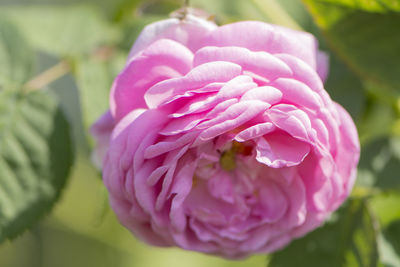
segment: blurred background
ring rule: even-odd
[[[90,165],[90,140],[85,132],[88,125],[106,109],[108,104],[107,95],[113,79],[122,68],[129,49],[144,25],[153,21],[167,18],[171,12],[181,7],[183,1],[89,0],[0,0],[0,16],[9,16],[38,48],[35,55],[34,73],[39,74],[55,65],[61,60],[73,60],[75,74],[69,73],[51,83],[51,87],[58,95],[67,117],[71,123],[76,149],[76,157],[72,172],[60,199],[48,216],[31,230],[24,233],[13,241],[6,241],[0,245],[0,267],[87,267],[92,266],[101,267],[150,266],[154,267],[169,266],[266,266],[266,257],[262,255],[252,257],[244,261],[234,262],[173,248],[163,249],[148,246],[138,241],[124,228],[118,223],[113,213],[109,209],[106,192],[102,184],[99,172]],[[264,14],[246,1],[192,1],[192,5],[202,8],[211,14],[215,14],[218,21],[223,23],[245,19],[267,20]],[[94,88],[97,92],[94,98],[79,99],[79,86]],[[99,108],[82,115],[81,101],[96,101],[93,105]],[[299,16],[308,19],[303,12],[301,4],[297,3]],[[83,80],[77,82],[73,75],[78,74]],[[91,35],[91,38],[80,38],[80,35]],[[78,42],[86,41],[88,49]],[[72,32],[78,27],[82,32]],[[75,38],[70,40],[62,40],[65,38]]]
[[[5,17],[15,24],[34,51],[33,77],[40,76],[39,85],[51,87],[61,101],[61,105],[71,125],[76,154],[72,171],[59,200],[50,213],[30,230],[20,235],[13,242],[7,241],[0,244],[0,267],[83,267],[94,266],[98,267],[187,266],[267,266],[268,258],[264,255],[254,256],[242,261],[231,261],[173,248],[158,248],[150,247],[138,241],[118,223],[107,202],[107,194],[102,184],[100,173],[90,163],[90,149],[93,142],[87,132],[91,123],[108,108],[108,93],[113,79],[123,67],[128,51],[143,26],[153,21],[167,18],[171,12],[181,7],[183,1],[170,0],[0,0],[0,18]],[[357,123],[362,143],[387,142],[382,136],[399,128],[396,112],[392,105],[380,104],[376,99],[391,98],[388,94],[382,97],[372,86],[368,87],[339,59],[330,52],[331,70],[326,86],[332,98],[346,107]],[[319,38],[321,48],[330,51],[328,47],[301,0],[192,0],[189,5],[202,9],[215,16],[217,23],[223,24],[240,20],[261,20],[311,32]],[[388,173],[388,181],[397,177],[399,167],[394,161],[390,169],[377,166]],[[364,172],[361,164],[362,184],[374,183],[369,171]],[[364,156],[365,168],[369,168],[372,159]],[[39,75],[50,69],[51,77]],[[390,196],[392,203],[399,204],[395,197]],[[379,210],[382,206],[378,200],[376,205]],[[382,145],[377,148],[381,152]]]

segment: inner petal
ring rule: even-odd
[[[203,155],[196,164],[191,183],[192,187],[181,204],[184,215],[192,221],[187,225],[200,240],[206,236],[208,240],[219,243],[224,242],[238,242],[249,233],[265,226],[273,228],[275,223],[291,223],[295,218],[291,214],[297,214],[297,210],[291,210],[288,195],[288,187],[292,188],[297,171],[297,167],[286,168],[288,164],[282,165],[282,169],[273,168],[255,158],[260,145],[254,139],[245,142],[229,141],[222,147],[217,147],[217,140],[213,139],[199,146],[190,149],[198,152],[193,155]],[[310,148],[308,144],[292,137],[284,131],[277,130],[258,139],[264,139],[269,146],[270,150],[280,157],[275,157],[290,163],[301,161],[309,152]],[[221,164],[222,158],[227,154],[231,155],[230,159],[234,164],[233,168],[227,169]],[[288,148],[296,151],[295,156],[287,152]],[[304,195],[304,191],[299,191],[299,195]],[[278,152],[281,148],[284,152]]]
[[[270,167],[274,168],[278,168],[294,166],[300,164],[310,151],[310,146],[309,144],[299,140],[282,131],[276,131],[263,137],[258,139],[256,149],[257,154],[256,159],[259,162],[265,164]]]
[[[278,186],[273,182],[269,182],[268,185],[261,187],[258,192],[258,197],[259,201],[255,207],[253,208],[252,213],[261,217],[262,221],[270,223],[275,222],[281,218],[286,212],[288,208],[288,204],[287,200],[285,196]]]

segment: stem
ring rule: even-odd
[[[71,68],[70,64],[65,60],[63,60],[58,63],[52,67],[46,70],[26,83],[23,88],[24,92],[28,92],[40,89],[51,83],[56,80],[68,73],[71,69]]]
[[[374,235],[376,252],[372,251],[370,254],[370,258],[373,260],[370,262],[377,262],[379,257],[380,257],[381,249],[379,243],[379,238],[383,236],[381,232],[381,227],[379,219],[375,213],[372,207],[371,207],[369,199],[364,199],[365,206],[371,220]]]
[[[35,259],[33,263],[35,267],[39,267],[43,266],[44,258],[44,251],[43,240],[41,231],[40,226],[37,226],[32,229],[32,232],[33,236],[35,247],[34,245],[33,251],[34,255],[34,259]]]
[[[302,30],[301,26],[294,20],[287,13],[276,0],[252,0],[255,5],[271,20],[271,22],[275,23],[297,30]]]
[[[374,211],[370,205],[369,199],[365,199],[367,200],[364,200],[365,206],[367,211],[368,211],[372,224],[376,237],[377,235],[380,231],[380,223],[378,218]]]
[[[184,0],[184,4],[182,5],[186,8],[189,7],[189,0]]]
[[[189,0],[184,0],[182,8],[179,10],[183,10],[179,13],[181,13],[179,18],[180,20],[184,20],[189,12],[188,7],[189,9]]]

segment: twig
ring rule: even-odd
[[[183,6],[187,8],[188,6],[189,8],[189,2],[191,1],[187,0],[184,0],[184,2]]]
[[[58,63],[52,67],[46,70],[26,83],[23,88],[24,91],[27,92],[40,89],[51,83],[56,80],[68,73],[71,69],[71,68],[70,64],[65,60],[63,60]]]
[[[176,14],[175,14],[178,19],[182,21],[183,20],[185,19],[189,12],[189,0],[184,0],[183,5],[181,9],[177,10]]]

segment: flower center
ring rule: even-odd
[[[237,154],[244,155],[242,156],[247,156],[251,155],[253,147],[233,140],[231,148],[222,152],[221,156],[219,161],[221,168],[227,171],[231,171],[235,169],[236,167],[236,158]]]

